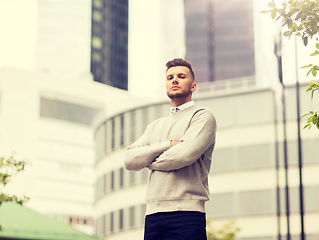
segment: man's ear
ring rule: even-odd
[[[191,92],[194,92],[195,91],[197,87],[196,83],[192,83],[191,90]]]

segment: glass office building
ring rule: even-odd
[[[255,75],[254,39],[253,22],[253,0],[235,0],[231,1],[213,0],[199,0],[197,1],[185,0],[186,36],[186,59],[188,59],[196,70],[198,82],[207,82],[226,79],[246,77]]]
[[[91,51],[91,71],[94,77],[94,80],[111,86],[126,90],[128,89],[127,85],[128,81],[128,0],[92,0],[92,28]]]

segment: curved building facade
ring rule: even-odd
[[[284,189],[285,185],[283,143],[282,108],[276,104],[274,91],[267,88],[258,88],[253,87],[236,89],[210,92],[200,88],[194,98],[197,105],[212,108],[218,124],[216,147],[213,156],[213,161],[209,180],[211,196],[211,200],[206,203],[207,218],[215,229],[233,220],[240,229],[238,235],[239,239],[276,239],[279,227],[282,235],[286,235],[285,200]],[[140,137],[148,124],[157,118],[169,115],[170,107],[169,102],[160,102],[135,108],[112,116],[97,124],[95,129],[96,157],[95,167],[97,179],[95,186],[95,232],[100,238],[115,239],[142,239],[145,208],[145,196],[149,172],[148,168],[138,172],[130,172],[124,169],[124,159],[126,147]],[[315,173],[319,171],[319,160],[316,156],[315,146],[319,144],[318,129],[302,132],[305,214],[305,225],[307,237],[318,237],[319,231],[316,224],[319,217],[319,208],[317,204],[319,195],[319,180]],[[291,86],[287,88],[287,142],[289,170],[288,174],[290,198],[290,213],[291,233],[292,237],[299,237],[300,232],[299,211],[299,186],[298,169],[296,109],[295,87]],[[307,95],[301,99],[301,112],[307,112],[315,103],[310,101]],[[279,188],[280,223],[278,226],[277,208],[277,184]],[[280,169],[276,172],[276,160]],[[307,86],[303,85],[301,91],[305,90]]]

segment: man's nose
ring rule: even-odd
[[[179,77],[175,76],[172,81],[173,84],[178,84],[178,78]]]

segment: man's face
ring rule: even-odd
[[[190,71],[187,67],[183,66],[177,66],[169,68],[166,74],[166,88],[167,94],[170,99],[183,98],[191,97],[191,93],[196,89],[196,85],[193,81],[192,76]]]

